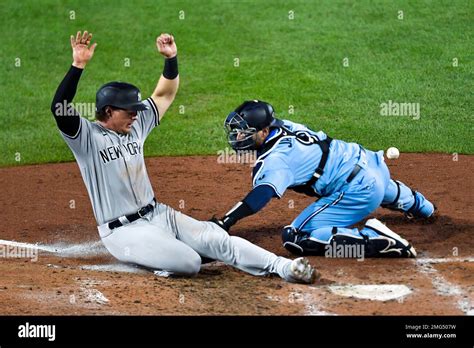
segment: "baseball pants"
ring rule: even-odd
[[[283,277],[285,268],[291,260],[276,255],[239,237],[231,236],[223,229],[211,222],[197,220],[158,202],[153,211],[144,217],[134,222],[112,230],[105,224],[98,227],[103,243],[112,255],[120,261],[136,264],[156,270],[163,270],[178,275],[192,276],[198,273],[201,266],[201,256],[223,262],[253,275],[260,276],[276,273]]]
[[[387,166],[384,161],[383,152],[366,151],[367,163],[355,178],[350,183],[346,183],[339,191],[321,198],[307,207],[291,224],[297,230],[307,233],[311,239],[323,244],[329,244],[334,232],[333,227],[337,227],[337,233],[352,236],[358,239],[363,239],[362,234],[369,239],[379,237],[373,229],[364,228],[360,231],[356,228],[349,228],[354,224],[359,222],[382,205],[392,209],[406,212],[415,207],[417,215],[428,216],[434,211],[434,206],[420,193],[416,191],[416,197],[411,189],[401,182],[392,180]]]

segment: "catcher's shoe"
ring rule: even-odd
[[[308,258],[301,257],[290,261],[292,262],[288,264],[288,268],[285,273],[285,280],[289,282],[298,283],[303,283],[310,284],[314,283],[319,276],[318,272],[309,263]]]
[[[373,240],[378,242],[378,244],[384,240],[389,243],[384,243],[384,248],[379,248],[377,256],[382,257],[403,257],[414,258],[418,255],[415,250],[408,241],[404,239],[396,233],[389,229],[387,226],[377,219],[373,218],[368,220],[365,226],[377,232],[382,238],[374,238]],[[372,238],[368,240],[372,243]]]

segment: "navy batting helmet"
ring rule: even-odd
[[[246,101],[228,115],[224,123],[224,127],[227,133],[229,143],[234,150],[242,150],[255,149],[255,140],[253,136],[255,133],[267,127],[279,127],[283,125],[284,122],[274,117],[274,110],[271,104],[257,100],[253,100],[251,101]],[[237,136],[241,133],[243,136],[239,137]]]
[[[146,110],[148,107],[142,103],[139,89],[135,86],[131,84],[123,82],[110,82],[100,87],[96,94],[96,111],[99,112],[106,106],[110,106],[122,109],[136,111]]]

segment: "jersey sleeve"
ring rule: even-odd
[[[60,130],[61,135],[74,154],[77,156],[82,157],[90,153],[91,149],[91,131],[92,123],[88,120],[80,116],[79,121],[79,127],[76,133],[77,134],[69,135]]]
[[[153,129],[155,127],[159,124],[159,114],[158,109],[152,98],[148,98],[143,102],[149,109],[138,112],[138,118],[134,124],[141,139],[145,139],[148,135]]]
[[[275,192],[278,196],[280,198],[288,187],[292,184],[294,180],[294,176],[291,170],[285,161],[277,156],[276,158],[268,157],[264,160],[260,161],[256,164],[258,166],[253,179],[253,186],[254,188],[261,185],[268,185],[272,187]]]

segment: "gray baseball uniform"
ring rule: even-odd
[[[64,139],[74,154],[91,200],[100,235],[104,244],[111,254],[121,261],[133,263],[158,270],[163,270],[178,274],[193,275],[199,271],[201,264],[201,256],[221,261],[255,275],[262,275],[276,273],[287,280],[294,281],[291,268],[291,260],[277,256],[239,237],[231,236],[224,230],[212,222],[198,221],[163,204],[153,202],[154,195],[144,162],[143,145],[146,137],[159,122],[158,109],[150,97],[144,103],[149,109],[138,113],[138,118],[133,124],[129,134],[120,134],[81,117],[77,133],[71,136],[61,132]],[[154,205],[154,210],[132,223],[126,223],[125,215],[132,214],[150,203]],[[125,225],[110,230],[109,222],[119,218]]]
[[[95,217],[99,225],[125,215],[136,212],[142,207],[150,203],[153,199],[154,195],[144,162],[143,145],[146,138],[151,131],[158,123],[158,111],[152,99],[149,98],[143,102],[150,109],[138,112],[138,118],[132,125],[130,134],[120,134],[108,129],[97,123],[91,122],[84,118],[80,117],[80,125],[77,134],[70,136],[61,132],[64,139],[73,152],[78,164],[92,204]]]

